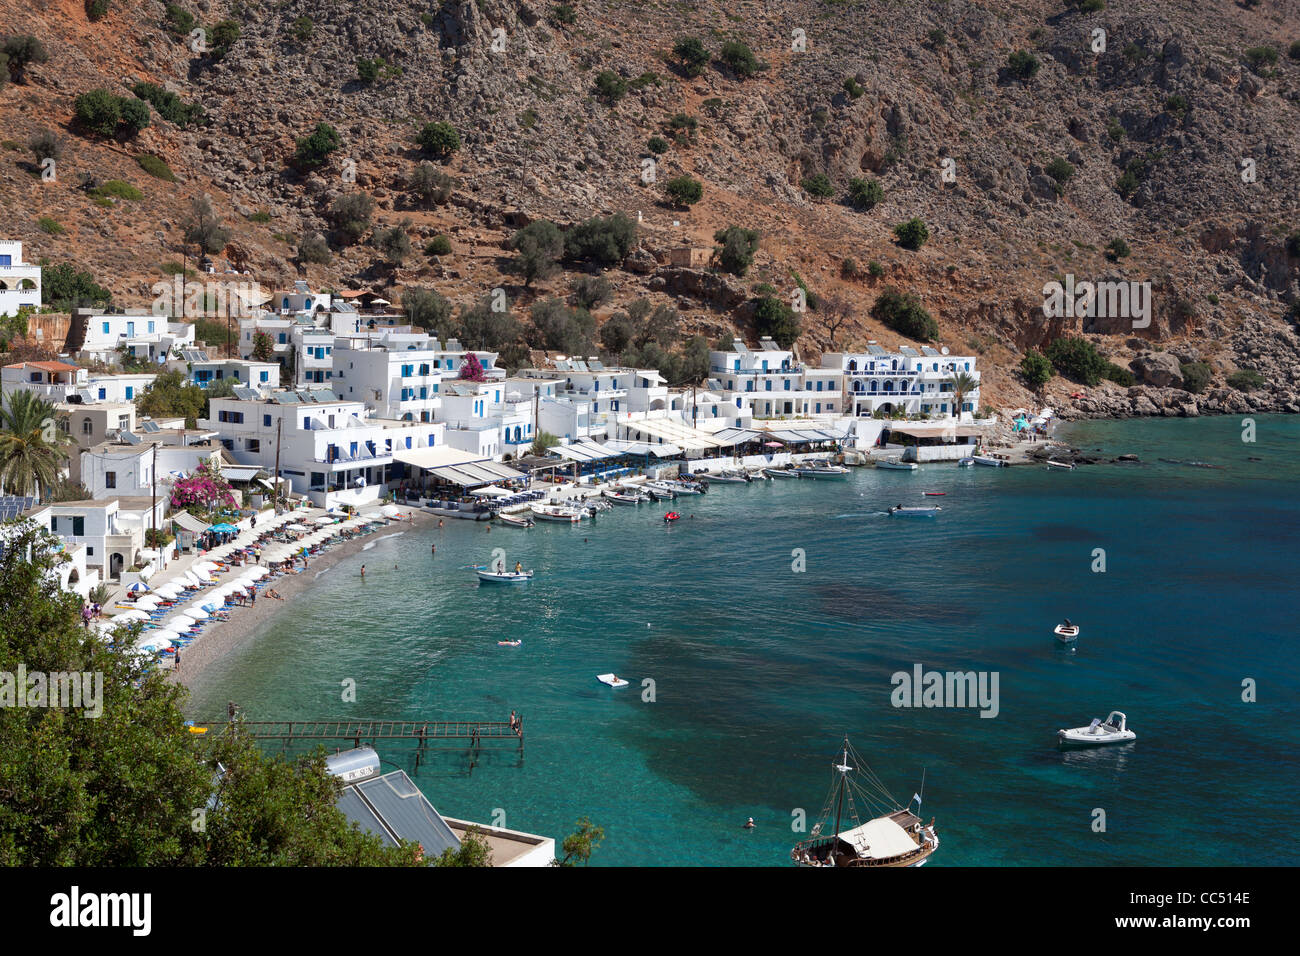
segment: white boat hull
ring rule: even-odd
[[[1135,741],[1137,735],[1129,730],[1114,732],[1092,733],[1088,727],[1065,729],[1058,731],[1058,739],[1061,747],[1074,747],[1079,748],[1121,744]]]
[[[481,582],[497,584],[521,584],[529,582],[533,575],[533,571],[521,572],[496,572],[477,570],[476,574]]]
[[[880,469],[889,470],[909,471],[912,472],[917,471],[919,466],[915,463],[911,462],[885,461],[881,461],[876,463],[876,468]]]

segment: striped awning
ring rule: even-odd
[[[500,463],[489,461],[480,461],[452,466],[446,466],[429,469],[429,473],[441,479],[466,488],[474,488],[505,480],[524,480],[527,476]]]

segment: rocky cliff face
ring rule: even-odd
[[[609,275],[617,293],[598,318],[642,294],[680,307],[687,331],[747,330],[746,298],[759,282],[790,292],[796,272],[815,293],[847,299],[854,317],[832,338],[815,310],[803,315],[802,353],[900,338],[868,315],[876,296],[888,285],[916,293],[939,322],[943,345],[982,355],[986,401],[1024,404],[1039,398],[1079,414],[1297,407],[1300,361],[1289,309],[1300,296],[1300,262],[1286,242],[1298,228],[1300,62],[1287,54],[1300,29],[1294,5],[1130,1],[1092,13],[1063,2],[813,2],[573,2],[571,23],[551,5],[510,0],[243,3],[179,2],[204,27],[232,18],[241,34],[218,63],[163,28],[164,4],[114,2],[106,19],[91,24],[76,0],[55,0],[38,9],[1,0],[2,22],[42,38],[51,58],[0,91],[0,203],[5,235],[24,240],[31,255],[80,263],[127,304],[143,304],[164,263],[180,261],[180,223],[189,196],[210,194],[255,278],[274,288],[301,274],[293,254],[298,235],[330,231],[326,211],[339,194],[363,190],[376,200],[376,225],[404,224],[418,250],[399,267],[387,266],[369,241],[338,248],[330,264],[300,267],[314,284],[380,288],[397,302],[406,286],[430,286],[463,303],[503,285],[521,316],[535,295],[568,290],[564,275],[525,291],[501,245],[518,224],[543,217],[566,225],[598,213],[641,214],[641,251]],[[1023,352],[1067,333],[1088,334],[1117,364],[1191,348],[1214,369],[1211,392],[1190,397],[1168,361],[1135,391],[1108,384],[1089,390],[1056,379],[1040,397],[1028,395],[1015,371]],[[72,120],[75,95],[99,86],[124,94],[139,79],[160,84],[207,111],[204,124],[182,129],[158,117],[133,140],[91,139]],[[1046,317],[1042,287],[1069,275],[1078,280],[1151,283],[1151,324],[1135,328],[1130,316]],[[444,167],[458,181],[447,204],[424,210],[408,200],[408,179],[421,157],[414,134],[431,119],[453,123],[464,143]],[[667,264],[670,248],[713,245],[713,232],[732,224],[761,231],[760,252],[743,280]],[[336,127],[344,143],[319,170],[304,174],[291,165],[295,141],[323,121]],[[40,129],[55,129],[65,142],[58,182],[40,183],[25,144]],[[716,58],[701,77],[685,77],[670,52],[678,36],[699,37]],[[134,182],[145,198],[98,203],[79,186],[83,176]],[[727,39],[748,43],[764,67],[747,80],[716,59]],[[704,183],[704,199],[687,211],[664,200],[663,183],[685,173]],[[852,177],[878,179],[884,200],[866,212],[842,201]],[[892,227],[915,216],[925,221],[931,238],[918,252],[896,245]],[[1259,370],[1267,384],[1252,393],[1225,388],[1226,375],[1241,367]],[[617,103],[596,93],[596,75],[610,69],[630,85]],[[669,140],[649,185],[642,179],[650,136]],[[135,158],[162,156],[178,181],[150,179]],[[356,58],[382,58],[389,68],[370,84],[358,80]],[[816,200],[803,186],[816,173],[830,177],[835,196]],[[1039,68],[1022,80],[1008,64],[1016,50],[1031,53]],[[449,236],[453,254],[425,257],[420,239]],[[844,259],[854,259],[861,277],[845,277]],[[1132,254],[1106,256],[1117,238]],[[43,217],[66,231],[42,231]]]

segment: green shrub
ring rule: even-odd
[[[438,256],[450,254],[452,250],[451,242],[447,236],[443,235],[437,235],[430,240],[426,245],[425,250],[426,255],[431,256]]]
[[[165,5],[165,14],[162,24],[165,29],[174,34],[181,37],[188,36],[195,26],[195,17],[187,10],[172,2]]]
[[[757,300],[754,310],[754,326],[756,334],[760,337],[770,337],[783,349],[789,349],[798,338],[802,331],[801,325],[791,306],[784,301],[769,295]]]
[[[883,265],[877,261],[873,260],[868,263],[868,273],[872,278],[877,279],[881,278],[885,273]]]
[[[760,232],[735,226],[730,226],[715,233],[714,238],[719,244],[714,253],[722,269],[732,275],[743,277],[752,263],[760,241]]]
[[[701,200],[703,193],[703,187],[701,183],[689,176],[684,175],[670,180],[666,183],[665,190],[668,197],[675,205],[689,207]]]
[[[157,156],[149,154],[143,154],[136,157],[137,164],[148,174],[158,179],[168,182],[175,182],[176,178],[165,161]]]
[[[258,210],[248,215],[248,220],[255,223],[262,224],[271,222],[272,216],[270,212],[266,210]]]
[[[829,178],[823,173],[818,173],[806,178],[802,181],[802,187],[812,196],[816,198],[828,198],[834,194],[834,188]]]
[[[621,212],[605,218],[595,217],[571,228],[564,236],[564,252],[567,257],[574,260],[591,262],[603,266],[612,266],[622,261],[635,247],[637,239],[637,228],[635,222]]]
[[[841,261],[840,270],[841,277],[850,280],[858,278],[861,274],[860,270],[855,260],[850,257],[846,257]]]
[[[1291,60],[1300,60],[1300,40],[1293,41],[1288,50],[1288,55]]]
[[[74,104],[74,114],[79,124],[90,133],[106,138],[114,135],[121,117],[122,99],[103,89],[93,89],[76,97]]]
[[[121,180],[109,180],[89,192],[92,197],[110,197],[135,201],[144,199],[144,194],[140,189],[129,183]]]
[[[204,110],[197,104],[186,104],[178,95],[155,84],[147,82],[139,82],[132,87],[132,91],[136,97],[151,104],[162,118],[180,127],[203,121],[205,115]]]
[[[1185,363],[1180,366],[1181,373],[1183,378],[1183,387],[1186,391],[1199,394],[1209,385],[1212,377],[1212,369],[1206,362],[1197,362]]]
[[[1136,381],[1135,377],[1130,371],[1119,366],[1113,363],[1107,363],[1106,367],[1102,374],[1105,379],[1112,381],[1124,387],[1130,387],[1134,385]]]
[[[8,36],[0,50],[0,87],[6,78],[12,78],[16,84],[24,84],[26,79],[26,68],[31,64],[43,64],[48,61],[49,55],[41,40],[31,35],[24,34]]]
[[[946,36],[945,31],[939,28],[934,28],[929,31],[927,35],[927,39],[931,47],[937,49],[943,47],[946,43]]]
[[[673,54],[678,61],[683,72],[689,77],[697,77],[703,74],[706,70],[710,61],[710,55],[700,39],[695,38],[679,38],[674,45]]]
[[[1008,56],[1008,67],[1011,75],[1024,82],[1033,78],[1039,70],[1041,65],[1037,57],[1028,51],[1024,50],[1017,50]]]
[[[890,328],[910,338],[921,341],[932,341],[937,339],[939,332],[937,323],[913,293],[904,294],[893,288],[886,288],[877,299],[871,310],[872,316]]]
[[[1020,362],[1020,372],[1026,383],[1032,388],[1038,388],[1046,384],[1054,374],[1052,363],[1043,355],[1035,350],[1028,350]]]
[[[1061,194],[1075,172],[1074,167],[1065,158],[1057,157],[1048,163],[1044,170],[1046,174],[1054,180],[1056,184],[1055,188],[1057,193]]]
[[[865,93],[865,89],[852,77],[845,79],[842,87],[851,99],[857,99]]]
[[[408,182],[409,189],[424,203],[446,204],[456,184],[455,179],[428,162],[420,162],[412,172]]]
[[[331,125],[320,121],[311,134],[297,139],[293,161],[300,169],[314,169],[324,164],[330,155],[342,145],[341,137]]]
[[[62,142],[56,133],[51,130],[46,129],[36,132],[29,140],[28,146],[38,164],[42,162],[47,158],[58,159],[62,156]]]
[[[1097,385],[1107,373],[1110,363],[1095,347],[1092,343],[1080,337],[1068,336],[1055,339],[1045,350],[1046,356],[1058,372],[1066,377],[1090,386]]]
[[[611,70],[603,70],[597,76],[595,82],[596,93],[611,105],[615,104],[626,94],[628,87],[627,81]]]
[[[848,186],[848,196],[851,203],[858,209],[869,210],[883,200],[883,189],[879,181],[873,179],[855,178],[850,179]]]
[[[1123,125],[1116,119],[1112,118],[1108,123],[1107,128],[1107,134],[1113,143],[1117,143],[1123,139],[1126,135]]]
[[[655,134],[648,140],[647,147],[650,152],[657,155],[661,155],[669,149],[669,143],[665,139]]]
[[[148,104],[136,98],[121,98],[120,109],[121,120],[128,137],[134,137],[150,124],[150,113]]]
[[[369,227],[374,207],[373,199],[369,194],[362,192],[344,193],[336,198],[330,210],[330,216],[344,244],[357,242]]]
[[[584,309],[591,310],[608,301],[613,296],[613,287],[609,280],[603,276],[580,276],[571,285],[576,305]]]
[[[1234,389],[1241,391],[1251,391],[1264,385],[1266,380],[1260,373],[1252,369],[1243,368],[1231,373],[1227,379],[1227,384]]]
[[[922,220],[917,217],[895,226],[894,233],[900,246],[906,249],[914,251],[919,250],[929,238],[928,229]]]
[[[214,61],[220,61],[228,52],[230,48],[240,38],[241,30],[239,23],[234,20],[228,19],[218,22],[212,29],[209,36],[211,48],[210,55]]]
[[[461,147],[461,140],[457,131],[450,123],[440,121],[427,123],[420,131],[416,140],[423,150],[440,159],[445,159]]]
[[[576,21],[576,11],[572,6],[566,3],[562,3],[553,7],[551,13],[551,19],[555,22],[564,25],[573,25]]]
[[[1187,113],[1190,108],[1190,104],[1186,97],[1179,94],[1175,94],[1168,97],[1165,102],[1164,107],[1166,111],[1181,117]]]
[[[388,263],[395,266],[400,266],[411,253],[412,247],[408,232],[411,223],[409,219],[389,227],[375,230],[374,239],[374,246],[381,252]]]
[[[38,220],[38,226],[42,232],[51,235],[61,235],[65,234],[67,230],[58,222],[52,218],[48,217],[40,217]]]
[[[547,278],[558,269],[558,261],[564,252],[564,237],[556,224],[547,220],[533,220],[512,235],[506,245],[519,254],[513,266],[516,271],[524,277],[525,287],[530,286],[534,280]]]
[[[301,263],[328,264],[331,260],[332,254],[324,237],[318,234],[311,234],[300,237],[297,247],[297,258]]]
[[[1275,48],[1268,46],[1259,46],[1244,50],[1244,57],[1254,71],[1258,72],[1265,67],[1274,65],[1278,59],[1278,53]]]
[[[727,41],[722,46],[720,54],[721,59],[732,71],[736,76],[742,79],[750,78],[761,70],[761,65],[748,45],[739,41]]]
[[[98,22],[106,17],[110,9],[110,0],[85,0],[85,11],[90,22]]]
[[[1085,13],[1095,13],[1103,11],[1106,5],[1105,0],[1082,0],[1079,3],[1080,10]]]
[[[1113,261],[1128,257],[1131,253],[1131,249],[1124,238],[1117,238],[1111,240],[1106,247],[1106,254],[1107,258]]]
[[[311,17],[303,15],[296,18],[292,23],[290,29],[291,35],[299,42],[305,42],[311,37],[314,31],[314,22]]]

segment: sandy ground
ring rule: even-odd
[[[401,520],[382,525],[373,531],[332,546],[325,552],[311,559],[306,570],[298,568],[297,573],[268,576],[254,606],[230,608],[230,620],[207,627],[199,638],[180,652],[181,666],[169,672],[169,678],[189,687],[210,663],[220,659],[247,640],[272,618],[289,608],[296,598],[309,588],[318,573],[335,565],[347,556],[360,552],[366,543],[379,535],[437,522],[436,516],[412,509],[412,521]],[[266,597],[265,592],[269,587],[281,595],[282,600]]]

